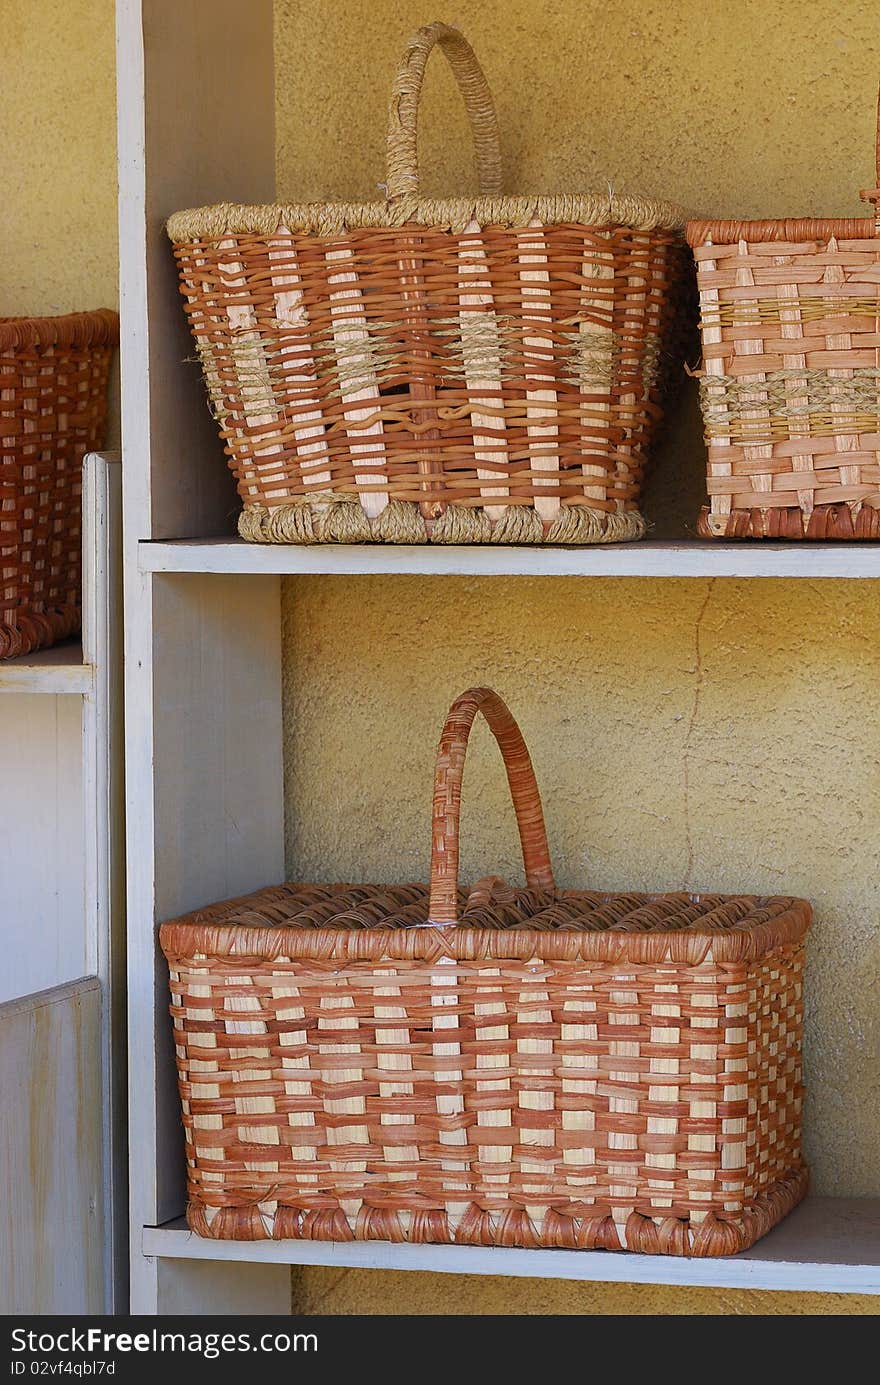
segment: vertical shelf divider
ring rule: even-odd
[[[141,1254],[140,1229],[182,1212],[183,1143],[173,1067],[165,971],[156,946],[156,922],[197,905],[283,876],[283,799],[281,777],[279,580],[276,575],[234,586],[211,575],[164,579],[138,571],[137,546],[141,540],[224,533],[235,509],[234,492],[204,395],[180,303],[174,261],[163,223],[173,210],[216,201],[271,201],[274,196],[273,6],[270,0],[117,0],[117,54],[122,410],[125,477],[123,513],[126,670],[126,763],[131,1291],[131,1312],[250,1312],[258,1296],[266,1313],[289,1311],[289,1271],[280,1266],[260,1273],[258,1286],[218,1264],[191,1271]]]

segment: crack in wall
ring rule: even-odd
[[[682,889],[689,890],[693,888],[692,877],[694,862],[694,848],[691,826],[690,803],[690,759],[692,738],[698,717],[703,686],[702,645],[701,641],[702,625],[717,579],[713,577],[708,580],[705,595],[696,618],[694,629],[694,694],[691,712],[685,734],[682,751],[683,781],[683,815],[686,851],[686,863]]]
[[[321,1306],[335,1294],[340,1285],[350,1273],[352,1267],[343,1268],[316,1295],[310,1291],[310,1286],[301,1271],[306,1267],[300,1267],[300,1274],[291,1273],[291,1311],[293,1315],[320,1315]]]

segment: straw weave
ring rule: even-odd
[[[700,388],[708,455],[708,505],[701,517],[700,532],[709,537],[872,539],[880,538],[880,221],[864,219],[691,223],[686,231],[696,257],[704,359]],[[874,189],[862,194],[876,205],[880,192]],[[880,138],[878,134],[878,178],[880,182]]]
[[[244,1239],[372,1239],[617,1249],[699,1256],[735,1253],[766,1233],[807,1191],[800,1132],[803,953],[811,910],[801,899],[680,895],[607,894],[555,888],[532,766],[511,715],[494,694],[477,688],[457,699],[443,732],[435,781],[431,889],[423,885],[282,885],[162,925],[159,937],[170,967],[171,1005],[187,1153],[190,1227],[202,1236]],[[467,736],[477,710],[485,712],[502,748],[517,812],[528,882],[523,890],[488,876],[468,893],[457,888],[459,793]]]
[[[413,36],[397,72],[389,111],[386,201],[369,203],[207,208],[177,213],[169,220],[189,322],[244,507],[240,533],[255,542],[591,542],[641,537],[644,529],[637,502],[649,446],[660,418],[664,389],[680,357],[690,274],[679,208],[641,199],[613,196],[502,197],[496,117],[484,74],[458,31],[436,23]],[[415,121],[425,63],[438,43],[454,68],[471,119],[481,196],[427,201],[420,196]]]
[[[118,336],[118,316],[108,310],[57,317],[0,320],[0,659],[26,654],[78,632],[81,622],[81,470],[84,453],[103,447],[107,407],[107,384],[112,348]]]

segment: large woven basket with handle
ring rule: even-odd
[[[239,533],[254,541],[308,543],[322,541],[583,543],[639,538],[645,529],[637,505],[648,449],[660,415],[665,383],[679,361],[692,269],[682,235],[683,213],[675,206],[615,195],[503,196],[495,111],[483,72],[461,33],[440,23],[419,30],[408,45],[394,81],[388,127],[386,200],[373,203],[212,207],[176,213],[169,221],[189,321],[244,506]],[[438,43],[457,78],[474,132],[480,196],[429,201],[421,197],[416,145],[416,121],[425,64]]]
[[[700,532],[706,537],[839,540],[880,539],[880,187],[861,193],[876,206],[874,219],[691,222],[686,230],[697,261],[704,363],[700,383],[708,457],[709,504],[701,517]],[[880,183],[880,120],[878,116],[876,180]]]
[[[808,1182],[801,1151],[802,967],[810,907],[803,900],[690,894],[618,895],[555,888],[535,776],[521,735],[505,704],[490,690],[476,688],[456,699],[442,733],[435,774],[430,886],[282,885],[163,924],[188,1165],[189,1225],[203,1237],[365,1239],[605,1249],[702,1256],[731,1254],[751,1244],[800,1201]],[[469,730],[482,710],[503,752],[523,850],[527,887],[516,890],[490,875],[468,892],[458,887],[458,833],[462,774]]]
[[[102,448],[105,440],[108,377],[113,350],[118,337],[117,313],[99,310],[54,317],[0,319],[0,659],[26,654],[77,633],[81,624],[81,478],[85,453]]]

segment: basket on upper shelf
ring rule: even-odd
[[[620,1250],[699,1256],[733,1254],[757,1240],[798,1202],[808,1187],[801,1145],[802,970],[810,907],[800,899],[683,894],[608,894],[555,887],[534,769],[519,730],[504,702],[488,689],[472,689],[454,702],[440,739],[434,785],[430,885],[281,885],[162,924],[159,937],[170,968],[171,1007],[187,1155],[190,1227],[204,1237],[242,1239],[354,1239]],[[527,888],[518,890],[489,875],[467,892],[458,883],[461,783],[469,732],[478,710],[486,717],[503,753],[523,850]]]
[[[696,257],[704,360],[700,388],[708,457],[709,504],[700,517],[700,532],[707,537],[839,540],[880,539],[880,188],[861,193],[875,205],[875,218],[691,222],[686,231]],[[877,180],[880,184],[880,115],[878,111]]]
[[[674,205],[611,195],[503,196],[496,116],[486,78],[460,32],[437,22],[414,34],[394,80],[388,128],[386,200],[369,203],[211,207],[176,213],[169,221],[189,321],[244,507],[239,526],[242,537],[257,542],[590,543],[642,537],[639,488],[667,383],[681,361],[692,298],[692,268],[683,237],[684,214]],[[426,200],[420,194],[415,125],[426,60],[439,43],[458,81],[474,132],[480,197]]]
[[[105,444],[108,376],[113,349],[118,339],[118,314],[104,309],[60,316],[0,319],[0,659],[28,654],[78,632],[81,625],[81,519],[82,463],[86,452],[98,450]]]

